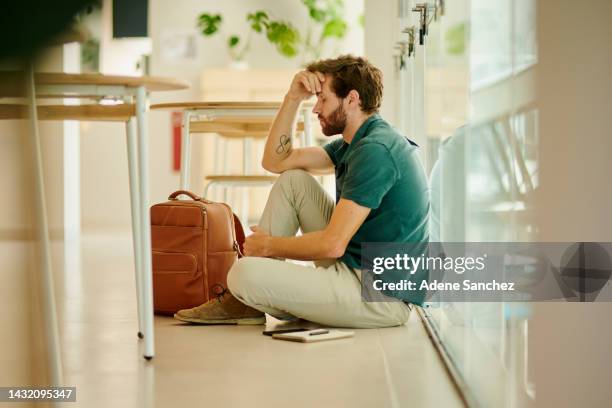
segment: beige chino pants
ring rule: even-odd
[[[402,325],[408,320],[410,311],[407,305],[400,301],[380,302],[364,302],[361,297],[360,270],[352,268],[337,260],[327,260],[315,261],[315,266],[306,266],[272,258],[246,257],[237,261],[228,274],[228,286],[232,294],[242,302],[254,308],[280,319],[287,320],[297,317],[328,326],[360,328],[376,328]],[[294,236],[300,228],[305,233],[321,230],[329,223],[334,207],[334,201],[310,174],[302,170],[290,170],[281,174],[272,189],[262,216],[259,227],[273,236]]]

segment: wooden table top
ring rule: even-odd
[[[89,104],[87,105],[43,105],[37,106],[38,120],[67,120],[90,121],[105,121],[124,122],[136,115],[135,104],[99,105],[95,105]],[[29,118],[29,109],[28,105],[18,104],[0,104],[0,120],[23,119]]]
[[[279,109],[282,102],[248,102],[226,101],[214,101],[210,102],[182,102],[157,104],[151,105],[150,109],[168,110],[191,109],[204,109],[211,110],[234,109]],[[314,106],[314,103],[310,102],[302,102],[302,108]]]
[[[189,88],[189,84],[185,81],[172,78],[148,76],[132,76],[110,75],[95,73],[74,74],[62,73],[51,73],[41,72],[35,74],[35,81],[36,85],[83,85],[106,86],[123,86],[131,88],[136,88],[142,86],[146,87],[147,91],[170,91],[181,90]],[[24,96],[25,91],[23,86],[25,73],[18,71],[0,71],[0,96],[5,97],[17,97]],[[58,93],[58,97],[67,95],[62,93]]]

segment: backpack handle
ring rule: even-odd
[[[186,195],[188,196],[195,201],[199,201],[208,202],[208,200],[203,200],[203,199],[192,192],[185,190],[178,190],[174,192],[167,198],[170,200],[175,200],[179,199],[177,197],[181,195]]]

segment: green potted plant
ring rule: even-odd
[[[245,40],[236,34],[228,36],[226,42],[228,53],[234,66],[240,66],[245,64],[245,58],[250,49],[252,33],[261,33],[265,34],[270,43],[274,45],[280,54],[291,58],[297,54],[298,46],[300,39],[298,31],[289,23],[279,20],[274,20],[270,18],[267,12],[259,10],[252,13],[247,13],[246,20],[249,25],[249,30]],[[219,32],[224,18],[219,14],[202,13],[198,18],[197,25],[202,35],[206,37],[211,37]]]
[[[348,27],[347,23],[342,16],[344,5],[343,0],[302,0],[302,2],[307,9],[310,18],[308,21],[303,46],[303,57],[305,60],[320,59],[324,44],[331,39],[339,40],[345,37]]]
[[[201,13],[198,18],[197,26],[204,37],[211,37],[217,34],[220,30],[224,18],[219,14]],[[239,63],[244,60],[244,57],[249,47],[244,44],[240,44],[240,37],[233,35],[227,38],[227,42],[228,52],[232,62],[237,62]]]
[[[246,56],[249,52],[253,33],[258,34],[264,34],[267,39],[281,55],[291,58],[301,54],[303,63],[308,60],[320,58],[323,47],[326,42],[333,39],[338,40],[343,38],[346,34],[348,26],[342,15],[344,4],[343,0],[300,0],[307,9],[309,18],[304,36],[289,22],[272,18],[270,13],[263,10],[247,13],[246,18],[249,28],[245,41],[241,36],[234,34],[227,37],[226,42],[228,53],[234,65],[244,64]],[[203,13],[198,16],[197,25],[203,37],[212,37],[220,32],[223,21],[223,16],[219,14]]]

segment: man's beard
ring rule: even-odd
[[[331,136],[343,133],[345,129],[346,125],[346,114],[341,103],[336,110],[330,114],[328,118],[322,116],[318,117],[323,119],[322,130],[323,134],[327,136]]]

